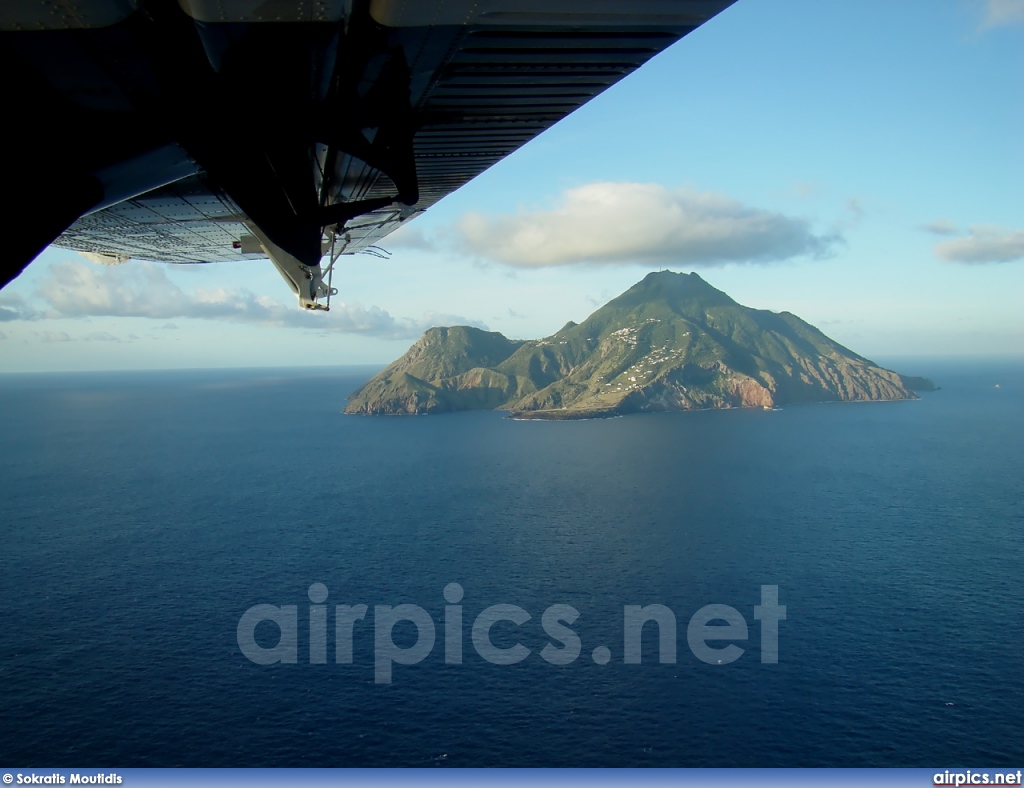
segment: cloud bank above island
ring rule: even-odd
[[[257,295],[247,290],[208,289],[184,290],[171,280],[161,264],[137,261],[117,266],[99,266],[76,260],[66,260],[52,265],[31,302],[16,294],[3,294],[0,298],[0,321],[101,317],[145,318],[163,320],[191,318],[309,329],[329,333],[346,333],[388,339],[415,339],[430,327],[455,323],[486,328],[482,323],[456,315],[427,313],[421,319],[397,318],[377,306],[367,307],[335,301],[329,313],[312,313],[298,308],[294,303],[284,304],[270,297]]]
[[[933,248],[935,255],[945,261],[971,265],[1013,262],[1024,259],[1024,230],[1003,227],[995,225],[977,225],[971,227],[968,235],[938,242]],[[955,229],[940,234],[949,235],[956,233]]]
[[[1024,24],[1024,0],[986,0],[981,23],[981,29],[985,30],[1019,24]]]
[[[521,268],[533,268],[579,264],[602,265],[673,265],[716,266],[732,263],[765,264],[801,257],[828,258],[843,240],[838,232],[815,235],[808,220],[747,206],[725,194],[689,189],[672,189],[657,183],[597,182],[565,190],[555,207],[548,209],[526,209],[504,214],[466,213],[453,225],[437,234],[443,245],[481,259]],[[426,241],[422,232],[412,228],[395,239],[401,247],[424,248]]]

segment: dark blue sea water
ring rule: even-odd
[[[348,417],[339,413],[346,395],[370,374],[364,369],[226,371],[10,376],[0,378],[2,565],[0,576],[0,762],[42,765],[759,766],[1017,766],[1024,758],[1020,713],[1024,695],[1024,365],[919,363],[903,371],[933,376],[944,388],[917,401],[655,415],[566,423],[516,422],[492,412],[416,418]],[[394,666],[392,684],[374,683],[374,605],[418,604],[437,622],[437,644],[420,664]],[[235,636],[241,614],[257,603],[298,606],[298,664],[257,665],[242,655]],[[704,664],[687,646],[687,621],[708,603],[733,606],[749,626],[743,654],[732,664]],[[659,665],[656,626],[645,629],[642,665],[623,663],[623,605],[665,604],[678,619],[678,662]],[[505,621],[492,630],[496,646],[523,644],[531,654],[514,666],[489,664],[474,651],[469,628],[484,607],[516,604],[533,616],[520,627]],[[575,606],[582,655],[558,667],[542,660],[544,609],[558,603]],[[763,585],[776,585],[788,617],[779,623],[779,664],[762,664],[757,606]],[[445,664],[443,588],[454,581],[464,587],[464,664]],[[329,588],[328,664],[310,664],[307,588],[318,581]],[[367,604],[370,612],[355,626],[353,664],[334,664],[334,604]],[[416,630],[400,623],[392,633],[398,646],[412,645]],[[273,646],[277,630],[261,623],[256,641]],[[596,646],[609,647],[608,665],[592,660]]]

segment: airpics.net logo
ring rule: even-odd
[[[394,665],[416,665],[428,657],[436,646],[438,628],[426,609],[415,604],[375,605],[373,609],[373,654],[375,683],[391,684]],[[244,612],[237,625],[237,642],[242,654],[257,665],[296,664],[299,659],[299,605],[256,604]],[[707,665],[726,665],[736,662],[746,651],[736,643],[750,640],[748,621],[738,609],[724,604],[708,604],[693,613],[685,627],[686,642],[693,656]],[[663,604],[627,604],[622,609],[622,663],[642,664],[642,632],[650,621],[657,630],[659,664],[677,663],[677,616]],[[469,638],[478,657],[493,665],[513,665],[529,658],[533,652],[519,641],[509,646],[496,646],[491,637],[495,624],[522,626],[533,618],[527,610],[514,604],[496,604],[483,609],[472,621]],[[544,634],[550,639],[539,651],[540,658],[550,665],[565,666],[577,660],[584,650],[580,636],[570,627],[582,614],[569,604],[552,604],[543,611],[540,620]],[[779,662],[779,622],[786,619],[786,606],[779,604],[778,585],[761,585],[761,603],[753,607],[753,619],[760,624],[760,662],[772,665]],[[443,589],[445,604],[441,625],[445,664],[463,664],[465,633],[462,585],[452,582]],[[308,664],[328,663],[328,588],[318,581],[308,587]],[[335,664],[353,664],[353,636],[357,626],[367,626],[368,604],[340,604],[333,607]],[[410,624],[416,629],[416,640],[406,646],[395,642],[395,626]],[[595,665],[606,665],[614,659],[610,647],[598,644],[589,654]],[[270,646],[256,631],[267,622],[277,628],[277,643]]]

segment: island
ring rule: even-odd
[[[641,412],[745,407],[771,409],[798,402],[916,400],[918,391],[935,389],[930,380],[902,376],[850,351],[793,314],[744,307],[697,275],[663,271],[652,273],[578,324],[570,322],[552,336],[537,340],[510,340],[501,334],[467,326],[430,328],[406,353],[352,394],[344,412],[351,414],[394,415],[439,413],[481,409],[506,409],[514,418],[573,419],[615,416]]]

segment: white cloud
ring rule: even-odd
[[[815,236],[805,220],[748,207],[725,195],[682,189],[671,190],[655,183],[601,182],[566,190],[559,205],[551,210],[524,210],[512,215],[465,214],[453,228],[456,241],[463,251],[513,266],[534,267],[585,263],[611,265],[630,264],[718,265],[730,262],[765,263],[801,256],[824,257],[830,254],[832,246],[843,239],[836,234]]]
[[[986,0],[984,7],[984,13],[981,25],[983,30],[1024,23],[1024,0]]]
[[[38,319],[40,316],[38,311],[29,306],[22,296],[15,293],[0,293],[0,322],[8,322],[13,321]]]
[[[1024,259],[1024,230],[1020,230],[989,225],[971,227],[969,236],[938,242],[934,248],[934,252],[940,259],[967,264],[979,264],[1009,262]]]
[[[945,236],[956,235],[959,231],[957,226],[952,220],[941,218],[923,225],[922,224],[921,229],[932,234]]]
[[[808,199],[816,196],[821,192],[821,188],[818,183],[810,181],[798,181],[793,186],[793,194],[800,199]]]
[[[39,332],[33,332],[34,336],[40,341],[45,342],[69,342],[73,341],[71,336],[67,332],[61,331],[43,331]]]
[[[382,242],[388,248],[412,249],[424,251],[436,251],[436,245],[427,236],[420,226],[404,224],[394,232],[387,236],[386,240]]]
[[[486,326],[455,315],[426,314],[422,319],[396,318],[383,309],[334,301],[329,313],[312,313],[245,290],[199,289],[188,293],[171,281],[160,264],[137,262],[116,266],[98,266],[75,260],[69,260],[51,265],[48,278],[39,286],[36,300],[50,307],[46,312],[31,311],[18,295],[0,297],[0,320],[18,320],[46,318],[81,318],[97,316],[129,317],[159,319],[195,318],[317,330],[329,333],[351,333],[393,339],[416,338],[431,326],[456,323]]]
[[[853,197],[847,198],[846,205],[847,209],[852,216],[852,225],[859,225],[865,216],[865,210],[860,200]]]

